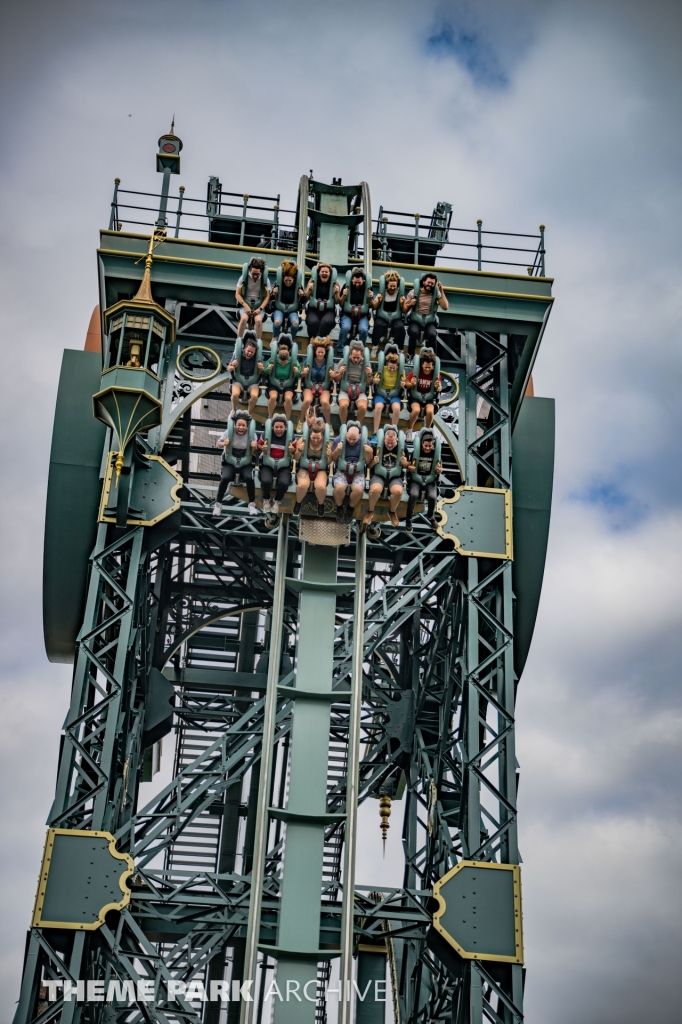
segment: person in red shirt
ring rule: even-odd
[[[280,413],[273,416],[271,422],[271,436],[269,452],[264,438],[259,439],[258,447],[261,454],[267,454],[277,465],[262,464],[259,471],[259,476],[263,499],[263,511],[278,514],[280,502],[283,498],[291,482],[292,477],[291,468],[292,447],[287,444],[287,430],[288,422],[286,416]],[[276,488],[274,501],[271,497],[273,482]]]
[[[440,374],[435,375],[436,356],[433,350],[429,348],[423,348],[419,357],[418,374],[411,370],[406,380],[405,387],[407,391],[411,391],[410,404],[410,416],[406,438],[407,442],[413,440],[413,428],[418,418],[423,417],[425,427],[430,429],[438,404],[438,397],[442,387],[442,379]]]

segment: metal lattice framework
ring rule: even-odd
[[[261,1024],[266,983],[275,975],[285,862],[289,788],[302,628],[298,593],[290,581],[305,577],[305,547],[287,516],[275,533],[233,497],[218,520],[210,514],[218,467],[209,435],[226,421],[227,373],[201,384],[185,382],[174,367],[179,348],[206,338],[232,346],[235,306],[210,300],[188,315],[185,302],[166,301],[179,330],[166,362],[161,426],[137,444],[177,464],[184,480],[181,505],[166,529],[138,527],[119,530],[100,522],[92,558],[83,623],[77,642],[71,704],[66,718],[55,800],[47,823],[54,828],[108,830],[135,862],[130,903],[94,932],[59,933],[32,927],[15,1024],[155,1021],[164,1024],[237,1024],[241,1004],[205,1004],[190,996],[169,997],[168,983],[240,979],[259,946],[252,1019]],[[522,1021],[522,966],[460,959],[432,930],[433,885],[462,859],[518,865],[514,715],[515,692],[512,564],[509,558],[464,557],[418,516],[413,534],[398,529],[368,542],[358,532],[338,556],[330,694],[325,697],[329,726],[315,1015],[326,1020],[325,989],[349,919],[353,950],[385,949],[397,1023],[512,1024]],[[460,395],[437,419],[444,442],[443,490],[451,495],[459,485],[510,490],[513,387],[532,365],[517,335],[494,329],[489,317],[484,328],[441,327],[442,366]],[[403,804],[403,886],[377,892],[357,879],[352,891],[344,892],[343,857],[348,848],[352,777],[360,801],[384,794]],[[172,780],[142,806],[139,787],[145,754],[145,715],[152,671],[161,672],[174,687],[175,762]],[[120,999],[101,1005],[43,998],[48,980],[100,979],[123,986]],[[129,1004],[124,982],[152,981],[155,1001]],[[255,940],[253,902],[260,841],[265,852]],[[266,787],[267,819],[257,811]],[[206,333],[211,315],[217,316],[217,334]],[[267,779],[260,778],[266,749]],[[358,589],[365,603],[358,617]]]

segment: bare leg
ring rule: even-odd
[[[380,426],[381,419],[384,407],[383,403],[377,403],[375,402],[373,420],[374,433],[376,434]]]
[[[360,398],[357,402],[357,418],[358,422],[362,425],[367,411],[367,398]]]
[[[339,417],[342,424],[345,424],[348,418],[349,402],[348,398],[344,397],[339,399]]]
[[[314,488],[318,504],[319,505],[323,505],[326,497],[327,485],[327,474],[322,471],[318,471],[314,481]]]
[[[257,403],[259,395],[259,390],[258,386],[255,386],[250,389],[249,395],[248,410],[249,414],[252,414],[255,407]]]
[[[331,423],[330,391],[323,391],[321,397],[320,405],[323,417],[327,424]]]
[[[285,414],[288,420],[291,418],[292,409],[293,403],[293,392],[289,391],[286,391],[284,397],[284,402],[283,402]]]
[[[431,427],[434,417],[434,405],[430,403],[426,405],[424,423],[425,427]]]
[[[307,414],[312,404],[313,397],[311,390],[305,389],[303,392],[303,399],[300,412],[300,422],[302,423],[306,421]]]
[[[310,478],[307,470],[301,469],[297,475],[296,502],[300,504],[308,491],[310,483]]]
[[[341,506],[344,500],[346,493],[346,485],[339,483],[334,485],[333,492],[334,500],[337,507]]]
[[[368,504],[369,514],[373,513],[381,494],[383,487],[379,482],[371,485],[369,491]]]
[[[399,423],[401,407],[399,402],[394,402],[391,407],[391,421],[392,425],[397,426]]]
[[[258,315],[254,317],[254,325],[257,338],[261,339],[262,337],[263,319],[262,315]]]
[[[355,508],[358,504],[363,496],[364,488],[363,484],[355,484],[351,486],[350,505],[351,508]]]
[[[402,497],[403,491],[402,483],[398,484],[391,484],[390,491],[389,490],[390,496],[389,507],[391,512],[395,512]]]
[[[231,391],[231,399],[232,411],[236,413],[238,408],[242,390],[241,386],[237,383],[233,381]]]
[[[421,408],[418,403],[413,403],[411,407],[411,411],[409,420],[408,429],[412,430],[420,413]]]
[[[240,318],[237,333],[237,337],[242,337],[246,329],[248,322],[248,315],[245,311],[240,314]]]
[[[268,417],[271,418],[274,414],[278,399],[279,395],[278,391],[270,391],[268,399]]]

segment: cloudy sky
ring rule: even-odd
[[[556,397],[558,426],[554,513],[544,594],[534,643],[519,693],[518,716],[529,1024],[622,1024],[679,1019],[681,943],[680,674],[681,518],[680,415],[682,7],[676,2],[511,0],[312,3],[131,0],[3,0],[0,75],[1,336],[8,379],[2,402],[2,567],[0,765],[2,807],[1,854],[0,1002],[2,1019],[11,1017],[56,768],[59,730],[67,707],[70,670],[46,663],[41,630],[41,549],[52,416],[62,349],[81,347],[96,294],[96,231],[106,225],[114,176],[131,188],[155,191],[155,142],[175,112],[187,194],[202,197],[208,175],[218,173],[226,189],[274,194],[292,206],[299,175],[312,167],[319,179],[368,180],[376,206],[427,211],[440,198],[453,203],[455,224],[528,232],[547,224],[548,267],[557,298],[535,374],[536,394]],[[381,881],[373,845],[365,846],[363,881]],[[388,843],[387,870],[396,864],[398,822]]]

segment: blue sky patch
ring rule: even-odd
[[[607,514],[611,527],[618,530],[632,527],[643,520],[650,511],[648,505],[640,499],[639,495],[625,490],[615,483],[611,482],[592,483],[583,490],[570,495],[570,499],[586,504],[599,507]]]
[[[489,42],[477,31],[454,28],[450,22],[446,21],[428,37],[426,46],[429,53],[440,58],[452,57],[469,73],[476,84],[498,87],[504,87],[509,83],[500,66],[498,58]]]

